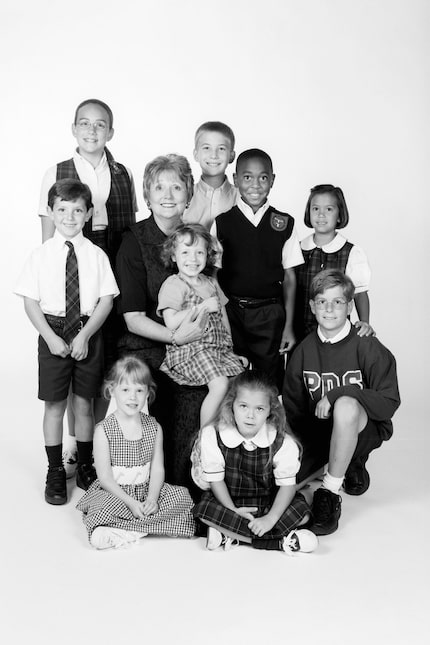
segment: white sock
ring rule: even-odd
[[[328,472],[324,475],[322,483],[322,487],[330,491],[335,494],[339,494],[340,489],[343,483],[344,477],[334,477]]]

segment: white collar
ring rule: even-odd
[[[222,185],[217,188],[212,187],[204,181],[202,177],[200,179],[195,188],[202,192],[206,195],[211,194],[215,191],[219,191],[222,193],[228,193],[232,186],[229,182],[227,176],[225,176]]]
[[[54,243],[59,249],[64,246],[66,241],[70,241],[75,249],[79,248],[84,243],[85,239],[81,230],[76,236],[69,240],[66,240],[56,228],[53,237]]]
[[[335,252],[339,250],[343,247],[347,240],[345,237],[338,233],[337,232],[332,241],[327,244],[320,247],[323,251],[327,253],[331,253]],[[318,247],[317,246],[314,241],[314,233],[304,238],[301,242],[301,248],[304,250],[311,250]]]
[[[248,445],[252,444],[257,447],[264,448],[269,446],[274,442],[277,433],[275,428],[271,425],[265,423],[254,437],[247,439],[242,436],[238,431],[236,427],[230,426],[224,426],[219,429],[219,433],[222,441],[227,448],[235,448],[242,444]]]
[[[104,151],[102,156],[96,168],[93,167],[92,164],[79,153],[78,148],[74,152],[73,159],[79,164],[90,167],[91,170],[95,171],[99,171],[103,170],[108,167],[108,164],[106,152]]]
[[[317,331],[318,336],[323,343],[327,343],[334,344],[342,340],[348,336],[350,332],[351,328],[351,324],[348,318],[343,328],[332,338],[328,339],[322,332],[319,325]]]
[[[256,225],[260,222],[263,216],[268,209],[269,208],[269,204],[268,200],[254,213],[251,207],[243,201],[241,197],[239,192],[237,196],[236,204],[240,211],[244,214],[247,219]]]

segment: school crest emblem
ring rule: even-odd
[[[274,212],[271,216],[271,226],[273,230],[278,231],[283,231],[286,229],[287,225],[287,217],[278,213]]]

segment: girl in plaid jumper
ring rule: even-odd
[[[99,549],[122,546],[139,540],[149,534],[176,537],[193,537],[195,530],[195,525],[191,512],[193,503],[186,488],[164,483],[163,437],[161,428],[155,419],[142,411],[154,396],[155,386],[149,369],[145,363],[133,356],[126,356],[114,365],[106,382],[106,391],[116,399],[117,409],[96,427],[94,438],[94,457],[98,479],[93,483],[76,507],[82,512],[91,545]]]
[[[318,542],[316,536],[306,529],[297,529],[310,519],[310,510],[302,494],[296,491],[296,474],[300,465],[300,449],[287,424],[283,408],[279,401],[277,390],[264,373],[252,370],[244,372],[231,381],[228,391],[212,424],[201,429],[194,447],[192,457],[192,475],[196,483],[206,491],[201,500],[193,509],[194,516],[209,526],[206,548],[213,550],[221,546],[226,550],[239,541],[251,544],[255,548],[285,551],[289,553],[296,551],[314,551]]]
[[[311,281],[323,269],[339,269],[351,278],[356,287],[354,301],[359,320],[356,324],[359,336],[369,335],[373,334],[373,330],[369,324],[370,308],[368,293],[370,277],[370,268],[365,254],[361,248],[351,243],[336,231],[347,226],[349,219],[349,215],[342,189],[329,184],[323,184],[312,187],[306,206],[304,220],[306,226],[314,229],[314,233],[301,240],[301,247],[305,263],[296,267],[297,286],[294,325],[296,339],[298,343],[318,326],[309,306]]]
[[[216,242],[203,226],[196,224],[180,224],[163,245],[163,258],[166,266],[176,268],[178,273],[167,278],[160,288],[157,314],[163,316],[165,324],[172,332],[172,344],[166,346],[166,355],[160,369],[168,374],[177,384],[192,386],[207,385],[209,391],[201,406],[200,418],[201,426],[213,418],[227,390],[228,378],[242,372],[244,368],[240,358],[233,353],[230,328],[225,309],[226,299],[215,280],[203,273],[213,269],[217,252]],[[209,313],[206,330],[201,339],[177,347],[174,341],[174,332],[189,313],[190,308],[194,308],[197,313],[203,310]]]

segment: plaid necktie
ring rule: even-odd
[[[69,344],[77,334],[80,322],[80,308],[79,285],[79,277],[77,260],[73,245],[69,240],[64,243],[69,247],[66,263],[66,308],[64,330],[64,341]]]

